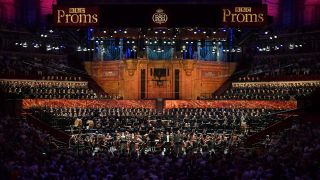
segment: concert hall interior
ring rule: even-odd
[[[320,179],[320,102],[320,0],[160,0],[156,1],[144,0],[0,0],[0,169],[1,179],[193,179]]]

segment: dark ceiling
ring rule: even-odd
[[[244,4],[261,3],[261,0],[57,0],[58,4],[60,3],[67,4],[235,4],[239,3]]]

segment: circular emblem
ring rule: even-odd
[[[167,22],[168,18],[167,14],[164,13],[164,10],[160,9],[158,9],[157,8],[156,13],[153,14],[152,18],[153,22],[158,24],[162,24]]]

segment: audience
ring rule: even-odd
[[[31,77],[29,78],[48,76],[63,76],[67,75],[66,69],[68,69],[68,63],[66,57],[62,56],[56,56],[58,57],[53,56],[37,57],[17,54],[13,55],[0,54],[0,77],[22,77],[26,78]]]
[[[189,154],[182,156],[177,156],[174,154],[168,154],[164,156],[160,153],[149,153],[138,156],[135,155],[106,152],[98,152],[94,153],[85,149],[59,149],[53,148],[50,142],[50,136],[32,127],[22,120],[18,119],[2,118],[0,122],[1,164],[2,178],[7,179],[123,179],[213,179],[211,178],[224,179],[319,179],[320,170],[319,166],[320,136],[320,127],[307,124],[296,124],[282,133],[280,136],[271,136],[271,142],[267,149],[263,151],[257,151],[253,149],[244,148],[241,146],[236,149],[232,148],[228,151],[218,151],[212,154],[202,153]]]
[[[255,57],[250,69],[248,75],[239,78],[238,81],[246,82],[251,81],[270,81],[279,79],[288,80],[301,80],[311,78],[319,77],[320,73],[319,68],[320,70],[320,63],[318,55],[287,55],[279,56],[275,55],[261,56],[260,55]]]
[[[318,81],[310,82],[306,81],[302,82],[293,82],[287,83],[275,82],[253,83],[255,82],[239,83],[233,83],[231,88],[225,91],[225,93],[219,96],[207,97],[200,97],[200,99],[221,99],[223,100],[228,99],[251,100],[289,100],[296,99],[311,95],[316,89],[320,87],[320,82]]]
[[[0,86],[4,93],[5,93],[10,97],[26,98],[49,99],[121,99],[121,97],[117,95],[102,94],[98,94],[91,89],[88,88],[88,82],[78,81],[71,81],[73,82],[50,80],[38,80],[40,81],[32,80],[0,80]]]

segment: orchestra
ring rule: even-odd
[[[177,156],[182,155],[193,153],[201,153],[206,152],[210,153],[215,153],[215,149],[219,147],[219,146],[227,148],[232,146],[236,146],[240,141],[239,135],[234,133],[230,134],[205,133],[191,133],[181,132],[179,129],[176,133],[167,131],[165,133],[161,131],[151,130],[142,135],[138,132],[131,132],[131,133],[127,131],[103,134],[96,131],[96,133],[90,133],[87,128],[83,128],[80,134],[75,134],[71,137],[77,136],[77,140],[72,142],[70,145],[76,145],[79,143],[82,145],[86,145],[93,150],[105,150],[109,152],[114,152],[118,151],[119,153],[134,154],[138,155],[147,153],[152,152],[162,152],[167,153],[174,152]]]

